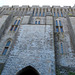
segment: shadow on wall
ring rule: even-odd
[[[1,73],[4,67],[5,63],[0,63],[0,75],[1,75]]]
[[[16,75],[39,75],[38,71],[33,68],[34,67],[28,66],[19,71]]]

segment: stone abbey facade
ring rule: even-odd
[[[0,63],[1,75],[26,75],[24,74],[30,75],[27,73],[31,73],[31,75],[56,75],[57,71],[61,71],[59,72],[63,75],[69,75],[67,74],[68,69],[70,71],[75,71],[75,6],[71,7],[72,6],[66,6],[62,7],[58,6],[51,6],[53,7],[47,6],[41,6],[43,7],[37,6],[31,6],[33,7],[27,6],[21,6],[23,7],[15,6],[10,7],[8,6],[4,6],[0,7]]]

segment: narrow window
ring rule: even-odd
[[[6,55],[6,53],[8,49],[8,47],[5,47],[4,51],[3,51],[2,55]]]
[[[39,16],[41,16],[41,12],[40,11]]]
[[[12,41],[8,41],[6,45],[7,46],[9,46],[11,42]]]
[[[15,32],[18,26],[16,25],[14,29]]]
[[[54,11],[54,16],[56,16],[55,12]]]
[[[36,15],[37,17],[37,13],[36,11]]]
[[[57,12],[58,16],[59,18],[59,12]]]
[[[20,19],[17,24],[18,26],[20,22]]]
[[[59,32],[59,30],[57,26],[56,28],[56,32]]]
[[[33,11],[33,17],[34,15],[34,9]]]
[[[2,55],[6,55],[6,53],[10,45],[11,41],[8,41],[6,44],[6,45],[2,54]]]
[[[43,12],[43,16],[45,16],[45,12]]]
[[[63,46],[61,42],[61,52],[63,55]]]
[[[58,26],[58,23],[56,19],[56,26]]]
[[[62,26],[61,21],[59,21],[59,25]]]
[[[61,26],[60,28],[61,32],[63,32],[63,28]]]
[[[61,17],[63,17],[62,11],[61,13]]]
[[[40,24],[40,21],[38,21],[38,24]]]
[[[35,24],[37,24],[37,21],[35,21]]]
[[[17,19],[14,23],[14,26],[17,22]]]
[[[14,25],[12,25],[10,31],[12,31],[14,27]]]

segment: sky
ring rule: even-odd
[[[73,7],[75,4],[75,0],[0,0],[0,6],[7,5],[11,6],[14,5],[20,5],[18,6],[27,5],[32,6],[33,5],[37,5],[42,6],[44,5],[55,6],[53,5],[57,6],[61,6],[61,7],[65,6],[69,6]]]

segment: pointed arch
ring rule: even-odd
[[[38,71],[31,66],[28,66],[19,71],[16,75],[39,75]]]
[[[7,55],[8,50],[11,44],[12,40],[11,38],[8,38],[5,43],[5,47],[3,48],[2,55]]]
[[[7,40],[6,38],[5,44],[7,45],[9,42],[9,46],[12,42],[12,38],[8,38]]]

